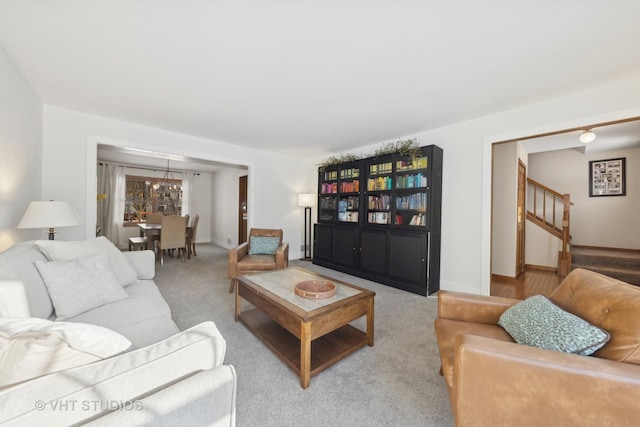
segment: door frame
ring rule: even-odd
[[[526,179],[527,173],[527,168],[523,161],[519,157],[518,161],[517,184],[517,192],[516,211],[517,215],[516,222],[516,254],[515,277],[518,278],[525,268],[525,263],[526,213],[526,187],[527,183]]]

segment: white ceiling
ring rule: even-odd
[[[376,143],[568,94],[623,78],[640,69],[640,0],[603,0],[526,1],[498,0],[403,1],[359,0],[344,1],[258,0],[0,0],[0,41],[42,101],[48,104],[236,144],[288,153],[321,155]]]
[[[553,135],[529,139],[522,141],[528,153],[531,154],[566,149],[576,149],[584,153],[591,153],[626,149],[640,147],[640,120],[636,120],[626,122],[592,127],[591,130],[595,133],[596,138],[593,142],[586,144],[580,143],[579,138],[583,130],[579,130],[569,131]]]
[[[222,168],[233,168],[247,170],[247,166],[224,163],[197,158],[193,158],[175,154],[108,145],[99,144],[97,148],[97,161],[133,167],[139,167],[161,171],[179,171],[215,173]]]

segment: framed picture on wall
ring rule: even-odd
[[[610,159],[594,161],[589,161],[589,183],[590,181],[589,194],[590,197],[608,196],[626,196],[626,181],[625,177],[626,167],[626,158],[618,158],[616,159]]]

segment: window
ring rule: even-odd
[[[155,213],[174,214],[181,215],[182,209],[182,181],[174,179],[133,176],[126,175],[126,182],[125,206],[124,215],[124,223],[134,223],[145,222],[147,213]]]

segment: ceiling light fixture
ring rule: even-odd
[[[583,132],[579,137],[580,142],[586,144],[590,143],[595,140],[596,136],[596,134],[590,129],[588,129],[584,131]]]
[[[182,191],[182,186],[177,184],[172,172],[169,167],[169,160],[167,160],[167,169],[164,174],[163,179],[155,184],[154,185],[154,190],[159,191],[157,190],[163,191],[167,190],[171,191],[174,190],[178,190]]]

